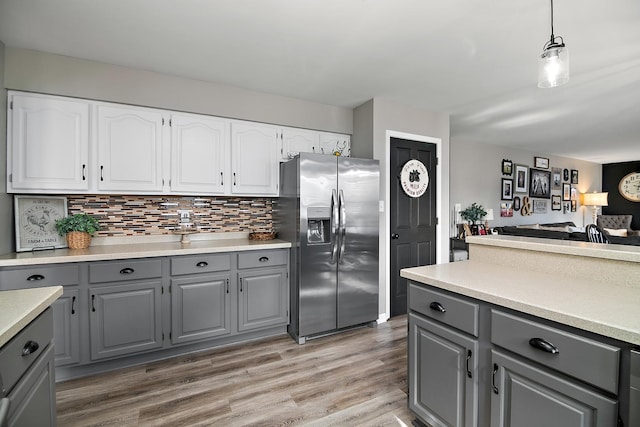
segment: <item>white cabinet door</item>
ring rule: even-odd
[[[303,129],[287,128],[283,128],[280,135],[281,139],[281,150],[280,148],[281,159],[285,161],[291,159],[302,152],[311,153],[319,153],[319,136],[318,132]]]
[[[228,120],[195,115],[175,115],[171,117],[171,173],[170,190],[174,193],[205,195],[210,194],[224,194],[228,184],[229,176],[228,167],[229,145]]]
[[[89,121],[89,105],[87,101],[39,95],[9,93],[9,103],[7,175],[7,192],[31,192],[54,193],[64,191],[86,191],[89,187],[88,173]]]
[[[279,169],[277,139],[278,128],[256,123],[232,122],[232,140],[231,157],[232,163],[231,194],[240,195],[265,196],[278,196]]]
[[[162,142],[163,118],[161,112],[142,108],[101,104],[97,105],[98,185],[100,191],[114,191],[128,193],[159,193],[163,190],[162,169]]]
[[[323,154],[330,154],[335,155],[338,153],[342,156],[350,156],[350,136],[348,135],[331,133],[324,132],[320,132],[319,136],[320,140],[319,144],[320,148],[320,152]]]

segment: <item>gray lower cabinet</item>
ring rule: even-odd
[[[56,367],[78,363],[80,359],[80,339],[79,292],[78,287],[79,281],[79,265],[71,263],[55,265],[38,265],[25,267],[9,268],[0,269],[0,290],[8,290],[50,286],[63,286],[63,295],[52,304],[54,323],[55,359]]]
[[[262,268],[253,270],[241,271],[238,275],[238,331],[247,331],[277,325],[286,325],[288,321],[288,285],[287,270],[283,268]]]
[[[183,343],[231,334],[230,295],[230,277],[229,273],[214,275],[209,274],[171,280],[171,340],[173,344]]]
[[[63,366],[78,363],[80,360],[80,319],[78,307],[79,303],[79,291],[77,286],[65,286],[63,292],[62,296],[51,305],[53,312],[54,340],[55,356],[56,366]]]
[[[569,381],[560,376],[521,359],[515,358],[498,351],[492,351],[493,370],[492,375],[492,392],[491,427],[578,427],[617,426],[617,402],[575,382]]]
[[[0,350],[0,425],[11,427],[56,426],[55,382],[53,339],[53,331],[52,326],[53,320],[52,311],[50,307],[28,325],[4,346]]]
[[[441,325],[422,316],[411,313],[409,317],[409,381],[410,396],[409,407],[423,421],[432,426],[464,426],[469,427],[477,425],[478,379],[477,371],[478,359],[478,341],[473,339],[451,328]]]
[[[158,280],[125,284],[94,286],[89,287],[90,301],[90,352],[92,361],[154,350],[162,347],[162,307],[161,303],[162,287],[162,282]]]

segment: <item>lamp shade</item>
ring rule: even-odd
[[[487,211],[486,215],[482,218],[486,221],[490,221],[494,220],[494,218],[493,209],[487,209]]]
[[[559,86],[568,82],[569,78],[569,50],[562,44],[551,44],[549,47],[545,48],[540,56],[538,63],[538,87],[543,88],[550,88]]]
[[[582,198],[583,205],[592,206],[608,206],[608,192],[594,192],[592,193],[583,193]]]

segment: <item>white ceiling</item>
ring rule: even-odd
[[[451,114],[451,139],[482,143],[486,142],[601,163],[640,160],[640,0],[555,0],[555,34],[563,36],[571,55],[571,81],[565,86],[552,89],[537,89],[537,58],[550,35],[549,0],[255,0],[0,0],[0,39],[6,46],[44,51],[240,87],[339,106],[354,107],[372,98],[383,98],[414,107]]]

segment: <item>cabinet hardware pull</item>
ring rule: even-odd
[[[30,276],[27,278],[27,281],[37,281],[45,279],[45,276],[39,274],[35,274]]]
[[[100,181],[104,181],[103,175],[103,171],[104,167],[102,164],[100,167]]]
[[[395,233],[394,232],[391,236],[391,239],[399,239],[399,234]]]
[[[467,350],[466,365],[466,369],[468,378],[472,378],[472,373],[470,370],[469,366],[469,362],[472,357],[472,352],[471,350]]]
[[[229,294],[229,279],[226,279],[226,293]]]
[[[437,302],[431,302],[429,306],[430,308],[430,309],[443,313],[447,312],[446,311],[446,309],[441,303]]]
[[[208,266],[208,263],[204,261],[201,261],[196,264],[196,267],[204,267]]]
[[[134,273],[135,270],[132,268],[127,267],[120,270],[120,274],[126,275],[124,274],[130,274]]]
[[[240,292],[243,292],[243,280],[244,279],[240,278]]]
[[[495,362],[493,366],[492,381],[492,389],[495,394],[499,394],[499,389],[496,387],[495,382],[495,377],[498,370],[498,366]]]
[[[221,186],[222,186],[224,185],[223,172],[220,173],[221,177]]]
[[[91,300],[93,301],[91,302],[92,308],[92,312],[95,312],[96,311],[95,306],[95,295],[92,295]]]
[[[269,261],[269,258],[265,256],[263,256],[259,258],[259,262],[265,262]]]
[[[82,179],[83,181],[86,180],[86,173],[85,175],[86,168],[86,164],[83,164],[82,167]]]
[[[39,344],[35,341],[30,340],[25,343],[25,344],[22,350],[22,356],[24,357],[29,355],[33,353],[38,350],[39,346]]]
[[[76,296],[73,296],[72,298],[71,313],[72,315],[75,314],[75,310]]]
[[[236,174],[234,171],[233,176],[233,185],[236,186]]]
[[[558,348],[550,342],[545,340],[541,338],[533,338],[529,340],[530,346],[542,351],[553,354],[558,354],[559,352]]]

